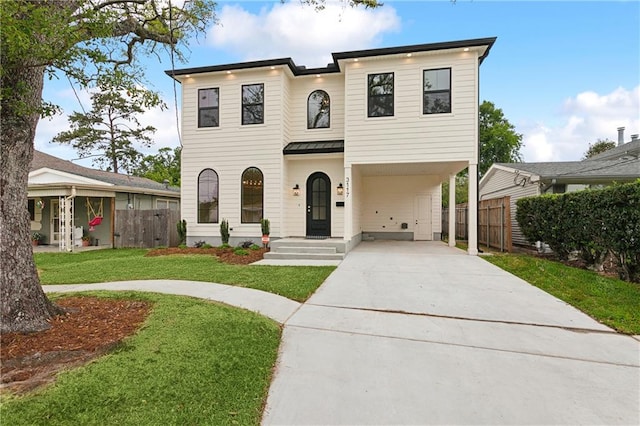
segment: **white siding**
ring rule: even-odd
[[[344,139],[344,75],[340,74],[325,74],[320,77],[312,76],[297,77],[292,83],[290,118],[291,118],[291,141],[311,141]],[[330,127],[326,129],[307,129],[307,103],[309,95],[316,90],[323,90],[328,93],[330,100]]]
[[[286,175],[284,203],[285,231],[286,236],[298,237],[306,235],[306,185],[308,177],[315,172],[324,172],[331,180],[331,237],[343,237],[344,231],[344,207],[336,207],[336,201],[344,201],[345,197],[336,195],[336,188],[340,182],[344,184],[344,176],[343,157],[337,158],[325,159],[319,156],[305,156],[305,159],[291,159],[286,161]],[[292,196],[292,189],[297,183],[300,188],[300,196]]]
[[[346,94],[345,158],[346,164],[357,163],[376,163],[434,161],[476,161],[477,105],[477,58],[474,54],[466,53],[450,54],[393,58],[378,60],[354,62],[346,64],[345,90]],[[451,67],[452,113],[427,115],[422,114],[423,89],[423,70]],[[394,117],[367,118],[367,74],[394,72]]]
[[[414,198],[418,195],[431,195],[431,235],[435,232],[440,232],[440,182],[435,176],[368,176],[363,178],[363,193],[361,218],[363,232],[413,232],[415,224],[414,205]],[[408,223],[408,230],[401,229],[401,223]]]
[[[540,190],[537,184],[527,183],[524,187],[513,182],[516,177],[514,173],[502,170],[496,169],[494,174],[485,181],[480,189],[479,194],[480,200],[499,198],[506,196],[510,196],[511,221],[512,231],[512,244],[529,245],[528,241],[524,238],[516,220],[516,203],[518,199],[526,197],[539,195]]]
[[[231,237],[255,237],[260,235],[260,224],[240,224],[241,173],[247,168],[253,166],[260,169],[264,176],[264,216],[272,221],[272,236],[279,236],[280,228],[283,123],[282,118],[283,105],[282,70],[252,70],[229,74],[221,73],[205,75],[187,79],[183,82],[182,161],[182,216],[187,220],[189,237],[214,237],[219,235],[219,224],[197,224],[197,177],[204,168],[211,168],[217,172],[219,179],[219,218],[228,220],[232,228]],[[264,124],[241,125],[241,85],[264,83]],[[197,128],[197,89],[216,87],[220,88],[220,126],[216,128]]]
[[[351,182],[349,184],[350,197],[352,205],[352,233],[351,238],[357,234],[361,234],[363,230],[362,217],[364,211],[362,207],[364,197],[363,194],[363,178],[357,167],[353,167],[352,170]]]

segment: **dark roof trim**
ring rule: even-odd
[[[329,64],[325,67],[311,68],[296,65],[291,58],[283,58],[201,67],[188,68],[173,70],[166,70],[165,74],[173,78],[189,74],[194,74],[227,71],[277,66],[287,66],[295,76],[300,76],[317,74],[338,73],[340,69],[338,61],[342,60],[369,57],[451,49],[468,47],[487,46],[485,53],[479,59],[480,64],[487,56],[497,37],[485,38],[404,46],[345,52],[333,53],[332,55],[334,62]]]
[[[347,52],[333,53],[334,62],[341,60],[368,57],[410,53],[451,49],[469,47],[474,47],[487,45],[488,47],[483,56],[480,57],[480,64],[488,54],[497,37],[474,39],[446,42],[423,44],[403,46],[399,47],[384,48]]]
[[[283,155],[310,154],[335,153],[344,153],[344,140],[334,140],[332,141],[323,141],[301,142],[292,142],[285,146],[283,150]]]

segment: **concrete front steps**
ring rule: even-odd
[[[264,259],[275,260],[340,260],[344,259],[345,253],[345,242],[341,239],[326,239],[322,240],[298,238],[285,238],[270,242],[271,251],[264,254]]]

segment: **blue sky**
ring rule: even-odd
[[[591,143],[599,139],[617,140],[616,127],[626,126],[626,141],[633,134],[640,133],[640,2],[636,1],[475,1],[385,1],[384,6],[376,10],[354,9],[331,3],[324,11],[318,12],[294,0],[288,3],[251,1],[247,2],[219,1],[217,10],[220,25],[212,25],[206,36],[189,42],[187,63],[177,64],[176,68],[221,64],[249,60],[291,57],[300,65],[325,66],[332,52],[487,37],[499,37],[481,68],[481,100],[489,100],[504,111],[506,117],[524,137],[524,161],[578,161]],[[178,146],[172,82],[163,72],[171,66],[167,58],[149,58],[145,61],[148,80],[160,91],[170,107],[168,111],[152,111],[142,120],[157,127],[156,145],[146,152],[152,153],[162,146]],[[65,115],[40,122],[36,138],[36,148],[67,159],[77,158],[69,147],[48,143],[51,138],[66,127]],[[80,108],[66,79],[45,82],[45,98],[61,105],[67,114]],[[84,105],[89,105],[87,93],[79,93]],[[79,164],[91,165],[87,159]]]

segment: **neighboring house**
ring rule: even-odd
[[[477,169],[479,66],[487,56],[495,38],[439,43],[337,53],[326,67],[310,69],[297,65],[289,58],[165,71],[182,84],[182,216],[188,223],[188,245],[200,240],[220,244],[219,222],[223,219],[229,220],[232,242],[260,238],[260,218],[271,220],[271,239],[290,237],[340,240],[347,252],[364,238],[415,240],[441,239],[441,185],[443,181],[455,182],[455,174],[469,166],[472,177]],[[476,200],[476,182],[470,182],[469,199]],[[476,239],[469,241],[469,254],[477,254]],[[476,235],[474,219],[470,233]]]
[[[550,193],[562,193],[576,191],[591,187],[596,187],[618,183],[636,181],[640,176],[640,142],[634,134],[631,141],[625,144],[621,135],[617,147],[586,160],[569,162],[511,163],[497,163],[492,165],[480,182],[479,187],[479,194],[480,200],[499,198],[510,196],[512,244],[521,245],[529,245],[528,241],[522,235],[515,216],[517,200],[524,197],[533,196]]]
[[[179,190],[148,179],[87,168],[36,150],[31,165],[28,181],[28,206],[31,219],[31,230],[45,235],[45,244],[56,245],[65,250],[71,250],[73,246],[81,243],[82,232],[88,232],[91,227],[90,236],[100,241],[100,245],[113,246],[117,244],[114,233],[114,220],[116,210],[125,209],[166,209],[179,210]]]

